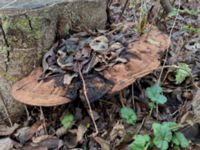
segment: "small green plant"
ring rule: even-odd
[[[187,148],[189,146],[189,142],[188,141],[182,133],[178,131],[179,127],[175,122],[165,122],[161,124],[157,123],[153,123],[152,127],[154,135],[153,142],[154,145],[158,148],[162,150],[167,150],[169,148],[169,144],[172,144],[172,146],[178,148],[179,150],[180,146],[182,148]]]
[[[163,94],[163,90],[162,87],[161,87],[157,84],[156,84],[152,85],[153,86],[147,88],[146,90],[146,94],[149,99],[155,104],[162,104],[166,103],[167,99]]]
[[[192,16],[197,16],[198,15],[198,11],[196,9],[192,9],[185,8],[185,9],[180,11],[183,13],[185,13]]]
[[[148,12],[146,4],[145,3],[141,5],[140,8],[140,14],[138,22],[136,26],[138,32],[141,34],[145,33],[147,30],[147,23],[148,23],[147,19],[148,17],[147,12]]]
[[[168,17],[175,17],[177,15],[178,11],[178,10],[174,8],[170,13],[169,11]]]
[[[179,132],[175,132],[173,138],[172,136],[172,141],[173,145],[177,148],[175,149],[179,149],[179,147],[185,148],[189,146],[189,142],[188,141],[183,134],[184,133]]]
[[[169,127],[164,125],[162,125],[158,123],[153,123],[152,128],[153,128],[154,136],[153,142],[156,147],[161,149],[162,150],[167,150],[169,146],[169,142],[170,142],[172,138],[172,134]]]
[[[74,118],[75,117],[71,114],[66,114],[61,121],[62,125],[66,128],[70,128],[73,122]]]
[[[139,0],[130,0],[129,7],[129,9],[134,9],[136,5],[141,1]]]
[[[134,136],[134,140],[130,145],[129,143],[128,150],[147,150],[150,145],[150,136],[146,134],[144,135],[136,135]]]
[[[186,25],[182,27],[182,30],[190,32],[194,32],[195,33],[200,34],[200,28],[191,26],[192,25]]]
[[[186,77],[190,76],[191,72],[191,70],[189,66],[187,64],[183,63],[179,63],[179,67],[176,71],[176,76],[175,74],[176,80],[176,84],[181,84],[186,78]]]
[[[157,107],[156,106],[159,104],[163,104],[166,103],[167,99],[163,94],[163,92],[162,87],[161,87],[157,84],[156,84],[152,85],[153,86],[147,88],[146,91],[146,93],[147,97],[152,101],[150,102],[149,103],[150,111],[149,116],[151,116],[153,109]]]
[[[120,115],[122,119],[124,119],[127,124],[131,124],[134,125],[136,123],[137,117],[133,109],[132,109],[128,107],[122,107],[120,111]]]
[[[179,13],[183,13],[193,16],[197,16],[198,15],[198,11],[195,9],[189,9],[187,8],[183,10],[179,10],[181,12]],[[177,15],[178,11],[177,9],[174,8],[168,15],[170,17],[175,17]]]
[[[188,141],[182,133],[178,131],[180,127],[181,126],[174,122],[163,122],[162,124],[158,123],[153,123],[152,127],[153,131],[153,134],[151,139],[150,136],[146,134],[144,135],[135,135],[133,139],[134,139],[132,143],[128,145],[128,150],[146,150],[149,148],[153,148],[154,146],[160,149],[161,150],[166,150],[170,148],[168,147],[174,148],[177,150],[178,150],[181,148],[186,148],[189,146],[189,142]]]

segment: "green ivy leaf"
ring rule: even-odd
[[[180,144],[180,143],[176,136],[173,136],[172,139],[172,143],[176,145],[177,146],[181,145]]]
[[[156,147],[161,149],[162,150],[167,150],[169,146],[169,142],[171,141],[172,137],[172,132],[171,132],[169,127],[167,125],[163,125],[162,123],[162,125],[158,123],[153,123],[152,128],[153,128],[154,136],[153,142],[156,146]]]
[[[168,16],[171,17],[175,17],[176,16],[178,12],[177,9],[174,9],[170,12],[169,12]]]
[[[184,81],[186,77],[190,76],[191,72],[191,70],[188,65],[184,63],[180,63],[179,66],[179,67],[176,71],[176,84],[180,84]]]
[[[163,122],[163,126],[169,127],[168,128],[172,131],[177,131],[179,128],[176,122]]]
[[[128,146],[128,150],[143,150],[147,147],[150,142],[150,136],[146,134],[147,135],[135,135],[134,137],[134,141]]]
[[[174,141],[178,143],[178,145],[180,145],[182,148],[187,148],[189,146],[189,143],[185,136],[183,135],[183,133],[180,132],[175,132],[174,136],[176,140]],[[178,141],[178,142],[177,141]]]
[[[197,16],[198,14],[198,13],[197,9],[191,9],[185,8],[185,9],[181,11],[184,13],[186,13],[192,16]]]
[[[132,109],[128,107],[123,107],[122,109],[121,107],[120,114],[121,118],[125,120],[127,122],[125,123],[131,124],[135,124],[137,119],[137,117],[133,109]]]
[[[72,114],[66,114],[61,121],[62,125],[66,128],[70,128],[73,122],[74,118]]]
[[[164,95],[160,95],[156,102],[159,104],[163,104],[166,103],[167,99]]]
[[[166,103],[167,99],[163,94],[163,90],[162,89],[158,84],[156,84],[152,85],[153,86],[147,88],[146,91],[147,96],[151,101],[156,103],[158,104],[162,104]]]
[[[160,148],[162,150],[167,150],[169,146],[169,143],[166,141],[159,139],[159,137],[155,137],[153,141],[157,148]]]

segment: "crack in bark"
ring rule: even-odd
[[[3,39],[7,48],[10,48],[8,40],[5,32],[2,25],[2,21],[0,19],[0,29],[2,33],[3,37]],[[6,73],[8,70],[8,64],[10,60],[10,50],[8,50],[10,49],[6,50],[6,55],[5,68]]]
[[[3,35],[3,38],[5,43],[8,48],[9,46],[9,44],[4,30],[2,25],[2,21],[0,19],[0,28]]]
[[[27,14],[24,14],[24,15],[27,20],[29,24],[30,29],[33,30],[33,28],[31,20]]]

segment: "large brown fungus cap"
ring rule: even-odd
[[[113,93],[121,90],[133,83],[137,79],[142,77],[146,75],[159,67],[160,63],[159,58],[159,53],[162,52],[169,47],[170,43],[168,36],[162,33],[156,28],[152,28],[149,32],[145,34],[136,41],[131,43],[129,43],[127,51],[132,54],[133,57],[130,57],[128,62],[126,63],[117,64],[112,67],[108,68],[101,72],[101,73],[105,78],[114,82],[114,85],[110,93]],[[52,106],[64,104],[70,102],[71,100],[65,97],[67,87],[64,88],[57,86],[54,79],[48,81],[48,82],[38,81],[39,76],[43,73],[41,68],[36,68],[29,76],[19,81],[13,85],[12,92],[13,97],[17,100],[23,103],[31,105],[42,106]]]

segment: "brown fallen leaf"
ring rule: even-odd
[[[89,44],[91,48],[95,51],[99,53],[102,53],[106,51],[107,49],[108,51],[108,42],[109,42],[107,38],[108,37],[103,36],[99,36],[99,37],[94,38]]]
[[[192,101],[192,106],[195,117],[199,120],[200,123],[200,90],[198,90],[195,95]]]
[[[110,139],[109,137],[110,141],[112,141],[117,137],[123,137],[124,136],[126,131],[125,130],[124,125],[119,122],[117,122],[114,126],[110,133]]]
[[[23,144],[30,140],[36,132],[42,123],[43,122],[39,120],[30,127],[25,127],[18,129],[16,133],[15,134],[16,139],[17,139],[19,140],[21,144]]]
[[[60,137],[66,134],[68,130],[68,129],[62,126],[63,127],[58,128],[56,131],[56,136],[59,137]]]
[[[31,143],[31,146],[36,147],[47,147],[48,150],[51,149],[59,149],[64,146],[64,142],[56,137],[49,135],[42,135],[44,136],[36,137],[32,139],[34,143]]]
[[[65,73],[64,77],[63,81],[64,79],[63,83],[66,85],[70,85],[72,81],[75,77],[78,77],[78,74],[66,74]]]
[[[101,150],[110,150],[110,143],[107,141],[99,137],[94,137],[94,140],[101,146]]]
[[[9,127],[5,125],[0,125],[0,136],[8,136],[14,133],[14,132],[19,126],[20,125],[15,123],[12,127]]]
[[[83,142],[83,137],[85,133],[87,130],[87,129],[84,125],[80,124],[78,127],[78,129],[69,130],[67,135],[65,136],[69,136],[66,138],[69,139],[65,142],[68,148],[75,148],[78,144]]]
[[[22,146],[18,143],[14,141],[8,137],[6,138],[4,138],[0,139],[0,150],[11,150],[15,148],[21,148]]]

